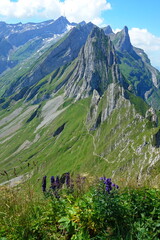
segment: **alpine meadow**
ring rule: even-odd
[[[158,240],[160,236],[160,94],[160,71],[152,66],[150,60],[144,50],[133,46],[130,40],[129,31],[126,26],[121,30],[115,33],[109,25],[101,28],[91,22],[87,23],[83,21],[78,24],[68,21],[66,17],[61,16],[56,20],[49,20],[38,23],[23,23],[10,24],[0,21],[0,240],[59,240],[107,240]]]

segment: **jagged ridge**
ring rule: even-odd
[[[89,95],[94,92],[92,91],[96,89],[101,96],[107,88],[110,83],[115,82],[121,82],[122,78],[118,67],[117,60],[114,48],[112,43],[109,38],[105,35],[103,31],[96,27],[95,27],[89,36],[84,47],[82,47],[77,60],[77,66],[73,74],[69,80],[66,87],[65,93],[67,97],[74,97],[77,99],[90,96]]]

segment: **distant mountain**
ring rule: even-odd
[[[115,179],[120,182],[122,178],[125,184],[130,183],[141,184],[148,181],[153,185],[159,180],[160,132],[159,117],[160,91],[159,87],[160,75],[159,71],[153,67],[144,51],[133,46],[130,41],[127,27],[115,35],[110,26],[101,29],[91,23],[70,24],[66,18],[62,17],[57,20],[36,24],[31,23],[12,25],[14,32],[6,23],[1,23],[6,37],[1,37],[0,44],[6,47],[1,50],[2,59],[8,62],[12,60],[16,66],[4,72],[0,77],[0,169],[0,181],[5,182],[7,178],[12,179],[17,176],[24,180],[30,178],[35,184],[44,175],[57,175],[65,172],[78,173],[90,176],[97,175],[106,175]]]
[[[1,61],[0,70],[0,74],[7,69],[13,67],[22,60],[26,59],[26,52],[28,57],[35,53],[39,49],[43,47],[47,44],[47,40],[49,41],[59,39],[59,37],[68,31],[73,27],[77,25],[76,23],[70,23],[65,17],[61,17],[56,20],[51,20],[39,23],[28,23],[24,24],[20,23],[14,24],[7,24],[4,22],[0,22],[0,56],[2,56],[0,60]]]
[[[0,22],[0,35],[1,39],[2,37],[6,39],[13,45],[17,47],[24,44],[28,41],[36,37],[47,38],[51,38],[55,34],[61,34],[65,32],[72,27],[76,25],[75,23],[70,23],[65,17],[61,17],[56,20],[51,20],[39,23],[30,23],[24,24],[20,23],[16,24],[7,24],[3,22]]]
[[[17,91],[24,92],[22,93],[26,94],[26,87],[27,89],[38,82],[47,75],[54,71],[56,69],[69,63],[75,59],[78,55],[79,52],[81,48],[84,44],[86,40],[94,25],[91,23],[82,26],[81,25],[77,28],[72,29],[72,30],[63,38],[55,45],[51,46],[48,50],[48,51],[43,54],[40,59],[28,72],[28,74],[23,75],[16,80],[6,91],[4,95],[4,97],[10,96],[16,92],[16,97],[17,95]],[[23,97],[23,94],[19,94],[19,98],[18,99]],[[25,91],[23,91],[23,88],[25,88]]]

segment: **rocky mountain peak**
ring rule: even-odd
[[[66,17],[62,16],[60,17],[56,20],[55,19],[54,23],[59,24],[70,24],[70,23],[67,19]]]
[[[129,53],[134,59],[138,60],[140,58],[138,54],[135,51],[131,43],[129,33],[128,28],[126,25],[122,30],[114,35],[112,34],[111,40],[112,40],[116,50],[121,52],[122,53]]]
[[[78,24],[82,26],[85,25],[87,24],[85,23],[87,22],[83,21]],[[73,22],[72,24],[74,24]]]
[[[127,35],[128,38],[129,34],[128,31],[128,27],[126,26],[125,25],[122,31]]]
[[[91,40],[92,38],[101,36],[102,38],[104,35],[103,30],[98,28],[99,27],[95,26],[94,27],[88,38],[88,42],[90,38]]]
[[[79,54],[77,61],[76,70],[75,68],[74,73],[71,77],[66,87],[66,96],[72,97],[76,97],[76,99],[84,98],[89,96],[95,89],[99,95],[102,95],[105,90],[107,89],[108,85],[112,82],[120,81],[120,75],[117,63],[116,55],[114,47],[111,41],[108,36],[106,36],[103,30],[98,28],[99,27],[94,27],[87,40],[85,44],[82,48]]]
[[[133,48],[131,44],[129,35],[128,30],[129,29],[125,26],[122,31],[118,32],[116,35],[116,42],[115,46],[117,50],[119,50],[123,52],[123,51],[127,51],[132,52],[133,50]]]
[[[114,34],[111,27],[110,26],[109,24],[108,26],[104,27],[103,30],[106,35]]]

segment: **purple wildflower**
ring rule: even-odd
[[[60,187],[60,181],[59,176],[57,176],[55,181],[57,189],[58,188]]]
[[[103,181],[104,185],[105,183],[105,188],[108,193],[110,194],[111,190],[114,188],[118,189],[119,187],[119,186],[113,183],[112,184],[111,178],[101,177],[100,180]]]
[[[53,175],[51,178],[51,186],[55,181],[55,179]]]
[[[70,172],[66,173],[66,186],[69,187],[70,187],[70,173],[68,173]]]
[[[49,188],[55,189],[56,185],[55,179],[53,175],[51,178],[51,187]]]
[[[42,180],[42,191],[45,192],[46,190],[46,178],[48,177],[44,176]]]

